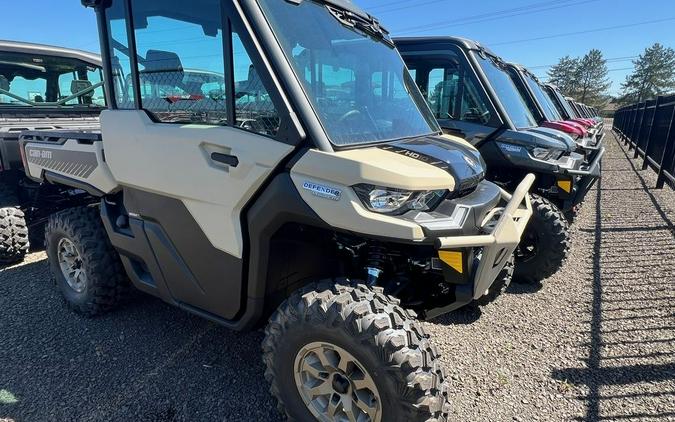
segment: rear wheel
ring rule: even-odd
[[[569,224],[565,216],[561,210],[548,200],[537,195],[531,195],[533,214],[523,235],[519,246],[515,254],[516,259],[515,266],[514,280],[523,283],[537,283],[555,274],[562,266],[569,252],[570,247]]]
[[[267,367],[265,377],[271,385],[271,393],[277,398],[280,411],[293,421],[354,421],[389,422],[446,421],[449,407],[443,371],[438,360],[438,354],[412,312],[402,309],[396,300],[383,294],[381,289],[352,284],[347,279],[336,282],[331,280],[312,285],[294,294],[282,304],[270,320],[263,345],[264,360]]]
[[[18,207],[18,200],[13,190],[8,186],[0,183],[0,264],[10,264],[22,261],[29,250],[30,244],[28,234],[28,229],[24,213]]]
[[[119,257],[110,243],[102,223],[98,209],[89,207],[80,207],[66,210],[51,216],[46,228],[46,246],[51,272],[68,306],[76,312],[88,316],[94,316],[110,310],[118,304],[128,288],[129,284]]]

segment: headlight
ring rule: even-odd
[[[529,150],[531,154],[534,158],[545,161],[552,159],[558,159],[564,152],[560,150],[556,149],[539,147],[534,147]]]
[[[410,210],[426,211],[433,210],[447,194],[448,190],[420,191],[410,191],[364,184],[360,184],[352,187],[366,208],[374,212],[385,214],[402,214]]]

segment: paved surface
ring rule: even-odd
[[[656,179],[651,171],[639,172],[610,135],[602,185],[590,194],[573,228],[573,254],[563,271],[539,287],[512,286],[507,295],[481,312],[462,311],[425,325],[435,336],[453,385],[454,420],[470,421],[675,420],[675,202],[675,192],[650,190]],[[0,270],[0,421],[279,421],[265,384],[259,350],[261,333],[236,334],[149,298],[142,298],[103,318],[87,320],[67,312],[48,277],[44,253],[34,253],[24,265]]]

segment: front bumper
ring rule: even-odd
[[[498,212],[502,213],[489,234],[477,235],[438,237],[435,243],[440,256],[443,252],[454,252],[469,249],[482,248],[480,261],[472,274],[471,282],[456,286],[456,299],[451,305],[426,311],[426,318],[432,318],[462,307],[484,295],[492,285],[517,247],[533,211],[528,193],[535,181],[535,175],[529,174],[522,181],[512,195],[501,189],[501,199],[507,203],[504,208],[496,208],[485,219],[486,223]]]
[[[602,159],[606,151],[605,147],[601,145],[599,150],[594,154],[592,162],[590,164],[582,166],[582,168],[575,170],[568,170],[565,177],[558,180],[558,186],[568,182],[571,189],[564,194],[562,209],[564,211],[569,211],[582,202],[587,194],[601,176]]]
[[[600,152],[605,149],[603,139],[591,138],[585,138],[577,142],[577,151],[585,155],[586,162],[590,163],[594,162]]]

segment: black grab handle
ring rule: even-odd
[[[238,157],[232,155],[215,152],[211,154],[211,159],[216,162],[220,163],[225,164],[231,167],[237,167],[239,163]]]

